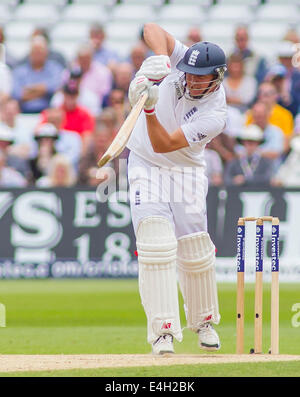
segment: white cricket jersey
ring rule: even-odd
[[[147,130],[146,117],[143,111],[139,117],[128,142],[127,147],[138,155],[156,165],[162,167],[170,168],[176,166],[184,167],[193,166],[205,166],[204,153],[205,146],[209,141],[222,132],[226,124],[227,112],[225,93],[222,84],[216,92],[212,93],[206,97],[198,100],[190,100],[183,96],[179,88],[179,80],[183,73],[176,69],[176,65],[183,57],[188,47],[176,40],[173,53],[170,58],[171,62],[172,70],[171,74],[165,78],[159,87],[159,99],[156,105],[156,116],[161,124],[169,134],[174,132],[181,127],[190,146],[168,153],[155,153],[152,147],[151,143]]]

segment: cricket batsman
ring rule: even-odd
[[[208,184],[205,169],[204,153],[205,145],[222,132],[225,126],[227,111],[224,89],[221,85],[226,68],[226,59],[223,50],[218,46],[209,42],[199,42],[188,48],[155,23],[149,23],[144,26],[144,39],[155,55],[146,59],[129,86],[129,98],[133,107],[143,92],[147,91],[148,97],[143,110],[137,121],[127,145],[130,150],[128,165],[128,177],[130,188],[130,204],[138,254],[139,270],[139,291],[147,319],[147,340],[152,346],[153,354],[174,353],[173,339],[183,340],[179,311],[177,280],[183,296],[187,327],[198,335],[199,347],[206,350],[218,350],[221,342],[212,324],[218,324],[220,319],[215,271],[215,247],[207,231],[206,199]]]

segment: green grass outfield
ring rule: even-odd
[[[149,354],[150,348],[146,341],[146,321],[139,297],[137,280],[49,280],[26,280],[10,281],[0,281],[0,302],[5,305],[7,326],[0,329],[0,354]],[[222,376],[300,376],[300,361],[285,362],[223,364],[208,364],[160,367],[116,368],[56,371],[0,373],[1,376],[148,376]],[[280,284],[280,354],[300,354],[300,327],[292,323],[292,317],[296,314],[292,310],[293,305],[300,302],[300,284]],[[221,323],[216,328],[221,338],[222,346],[220,354],[235,354],[236,333],[235,328],[236,306],[236,284],[218,284]],[[245,348],[248,352],[253,345],[254,286],[250,284],[246,286],[245,331]],[[175,344],[176,354],[203,353],[197,346],[197,336],[185,328],[183,342]],[[263,344],[266,353],[270,344],[270,286],[266,283],[264,293],[264,335]],[[185,325],[183,309],[181,315],[183,327]]]

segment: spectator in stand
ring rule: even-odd
[[[237,26],[235,33],[235,48],[233,49],[232,54],[243,56],[242,57],[244,61],[244,66],[245,74],[255,78],[258,84],[263,81],[268,69],[266,60],[262,57],[255,53],[249,46],[249,37],[248,30],[246,26]]]
[[[244,125],[245,121],[245,114],[240,112],[239,110],[229,105],[227,107],[227,120],[226,125],[224,131],[224,133],[230,137],[234,140],[240,133],[241,130]]]
[[[294,114],[297,110],[297,101],[292,97],[290,93],[289,86],[287,78],[287,70],[283,65],[279,64],[274,64],[269,70],[266,76],[265,80],[272,83],[276,89],[277,93],[277,103],[291,112],[291,113],[294,118]]]
[[[101,180],[99,179],[105,180],[106,178],[105,179],[99,178],[99,168],[97,167],[91,167],[88,169],[86,181],[85,185],[90,186],[96,187],[97,186],[101,183]],[[101,177],[101,174],[100,175]]]
[[[289,142],[291,138],[293,133],[294,125],[293,117],[292,113],[277,103],[278,95],[276,88],[271,82],[264,82],[259,86],[258,93],[258,101],[263,102],[267,108],[268,118],[269,123],[276,126],[280,128],[284,135],[285,140],[284,147],[284,153],[288,152],[289,148]],[[247,114],[246,125],[253,123],[253,116],[250,110]]]
[[[60,108],[50,108],[45,111],[45,122],[39,126],[39,133],[49,133],[57,136],[55,143],[55,151],[58,153],[64,154],[71,162],[75,169],[79,168],[78,167],[82,149],[82,142],[80,137],[78,133],[76,132],[65,130],[61,128],[63,122],[64,114],[63,110]],[[35,154],[37,151],[37,146],[32,150]]]
[[[67,63],[63,55],[59,52],[52,49],[51,46],[50,40],[47,29],[45,27],[39,26],[34,29],[31,35],[31,39],[32,39],[37,36],[45,37],[43,38],[47,41],[48,53],[48,60],[52,60],[56,63],[60,64],[63,69],[67,67]],[[29,60],[29,56],[25,56],[18,64],[20,64],[27,63]]]
[[[117,69],[114,70],[114,77],[113,88],[115,88],[123,90],[126,94],[127,96],[130,83],[135,74],[132,64],[131,64],[127,62],[123,62],[118,65]]]
[[[214,151],[217,152],[221,159],[223,165],[235,158],[235,153],[234,148],[235,144],[235,140],[224,132],[222,132],[216,137],[212,140],[206,145],[206,148]]]
[[[291,97],[291,102],[293,105],[290,109],[294,117],[300,110],[300,70],[293,65],[293,58],[296,53],[293,43],[289,41],[282,41],[279,46],[278,55],[278,59],[280,63],[286,68],[286,79],[289,93]]]
[[[274,160],[262,156],[259,149],[264,140],[264,134],[260,127],[253,125],[245,126],[237,140],[244,148],[243,152],[239,158],[235,159],[228,163],[225,169],[224,177],[225,185],[230,186],[234,185],[237,186],[252,186],[269,185],[274,172]]]
[[[60,129],[76,132],[81,136],[82,140],[82,151],[85,151],[86,146],[95,127],[95,118],[85,109],[78,105],[78,99],[79,91],[77,85],[71,80],[63,86],[64,99],[63,103],[60,109],[64,110],[64,118]],[[45,112],[41,112],[41,118],[40,123],[45,122],[46,118]]]
[[[208,182],[209,186],[221,186],[223,183],[223,166],[221,158],[218,153],[214,150],[210,149],[206,147],[204,152],[204,156],[206,163],[206,175],[208,179]]]
[[[47,175],[42,177],[36,181],[36,186],[43,188],[68,187],[74,186],[77,180],[75,171],[72,166],[71,162],[62,154],[55,154],[51,159],[49,164],[48,171]]]
[[[112,87],[113,76],[109,68],[102,64],[93,60],[93,47],[89,44],[83,44],[79,49],[74,65],[80,67],[82,74],[80,82],[80,90],[87,90],[92,92],[96,94],[100,104],[100,109],[103,104],[103,98],[108,95]]]
[[[6,64],[12,69],[16,66],[17,62],[17,60],[11,54],[7,49],[6,47],[5,58]],[[0,44],[2,44],[6,46],[5,39],[5,34],[4,27],[0,25]]]
[[[196,43],[203,41],[202,35],[200,30],[198,27],[194,26],[193,26],[188,30],[187,35],[185,42],[185,44],[188,48],[189,47]]]
[[[117,118],[117,122],[116,127],[118,130],[124,122],[130,111],[131,107],[131,106],[123,90],[119,89],[113,89],[110,93],[108,99],[108,106],[114,109]]]
[[[23,188],[27,186],[27,182],[26,180],[19,172],[12,168],[8,166],[6,160],[7,156],[4,150],[0,148],[0,187],[3,188]]]
[[[290,143],[291,149],[287,157],[283,163],[279,168],[276,174],[272,180],[272,186],[279,186],[287,188],[300,188],[300,136],[295,136]]]
[[[37,150],[36,154],[30,161],[31,170],[32,174],[32,178],[31,182],[34,184],[43,176],[47,175],[49,167],[50,162],[53,157],[57,152],[55,147],[56,141],[58,138],[58,131],[54,128],[49,128],[50,124],[42,124],[37,130],[34,137],[37,143]]]
[[[0,101],[4,100],[10,96],[11,95],[13,82],[12,77],[12,73],[9,67],[6,63],[5,48],[4,46],[0,44],[0,59],[1,63],[0,72]]]
[[[12,74],[8,66],[4,64],[0,66],[0,101],[4,100],[10,97],[12,90],[13,83]]]
[[[14,138],[14,143],[10,147],[10,153],[24,159],[28,159],[30,154],[30,148],[32,140],[33,132],[25,126],[18,121],[18,116],[20,112],[19,103],[14,99],[10,98],[3,101],[0,107],[0,126],[5,126],[9,128]]]
[[[300,43],[300,36],[295,28],[290,28],[286,33],[283,39],[285,41],[290,41],[292,43],[296,44]]]
[[[112,136],[115,136],[118,130],[118,117],[114,108],[110,107],[106,107],[101,114],[97,119],[97,125],[99,125],[104,124],[110,131]]]
[[[70,80],[72,80],[73,84],[76,85],[79,91],[78,104],[89,111],[94,117],[100,114],[102,109],[101,108],[102,106],[100,102],[100,97],[94,92],[81,86],[81,82],[83,74],[82,70],[79,66],[75,66],[69,70],[65,70],[64,75],[64,79],[66,83]],[[64,96],[61,88],[60,90],[56,92],[52,98],[51,103],[50,102],[51,107],[57,107],[62,105]]]
[[[129,58],[129,62],[132,64],[133,68],[133,73],[135,74],[140,68],[143,62],[146,58],[147,56],[147,52],[144,46],[140,43],[136,44],[131,50]]]
[[[13,133],[9,127],[4,124],[1,124],[0,127],[0,149],[7,151],[8,146],[12,144],[14,140],[14,136]]]
[[[283,131],[278,127],[274,125],[269,123],[269,110],[267,105],[263,102],[260,101],[255,103],[252,107],[251,111],[253,119],[252,125],[254,124],[261,128],[263,132],[264,143],[260,145],[260,152],[263,157],[266,157],[271,159],[276,160],[276,167],[281,163],[281,157],[283,154],[285,145],[285,141]]]
[[[22,113],[38,113],[48,107],[52,96],[60,85],[63,68],[59,63],[48,59],[48,50],[47,43],[44,37],[40,36],[37,36],[32,39],[29,61],[16,67],[13,72],[13,87],[12,96],[19,101],[20,107]]]
[[[102,124],[98,126],[98,127],[93,135],[93,139],[88,148],[85,155],[81,158],[80,162],[79,171],[79,178],[78,183],[81,185],[87,185],[90,179],[91,175],[91,170],[94,168],[98,161],[105,152],[109,146],[112,141],[114,136],[112,134],[111,130]],[[113,167],[114,160],[113,162],[108,164],[108,165]],[[99,179],[98,182],[99,185]]]
[[[127,99],[129,86],[135,74],[133,66],[130,62],[123,62],[117,65],[117,67],[113,69],[113,84],[112,89],[119,89],[125,92]],[[107,107],[108,103],[109,93],[108,93],[105,98],[103,103],[103,107]]]
[[[244,73],[244,63],[243,58],[239,55],[232,55],[228,60],[228,72],[225,78],[223,83],[226,93],[227,103],[243,112],[249,107],[255,98],[257,88],[257,84],[255,78]]]
[[[30,171],[29,162],[27,159],[15,154],[13,150],[11,150],[14,142],[14,134],[13,130],[4,123],[0,125],[0,149],[6,152],[6,164],[17,171],[27,179],[30,175]]]
[[[120,62],[120,58],[118,54],[114,50],[110,49],[105,46],[105,40],[106,38],[104,29],[102,25],[98,23],[93,23],[90,29],[90,41],[92,45],[93,51],[93,60],[102,64],[106,66],[111,67],[116,64]]]

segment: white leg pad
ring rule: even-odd
[[[161,334],[172,334],[177,340],[182,341],[182,333],[180,321],[178,295],[176,265],[177,241],[171,224],[166,218],[159,216],[147,217],[142,220],[137,229],[137,244],[139,268],[139,288],[141,299],[147,318],[147,324],[148,342],[153,343]]]
[[[218,303],[217,288],[215,272],[215,247],[210,238],[209,234],[205,232],[199,232],[190,235],[184,236],[178,239],[178,254],[177,252],[179,282],[182,293],[184,299],[187,322],[187,327],[193,331],[197,332],[200,324],[209,321],[218,324],[220,320]]]

